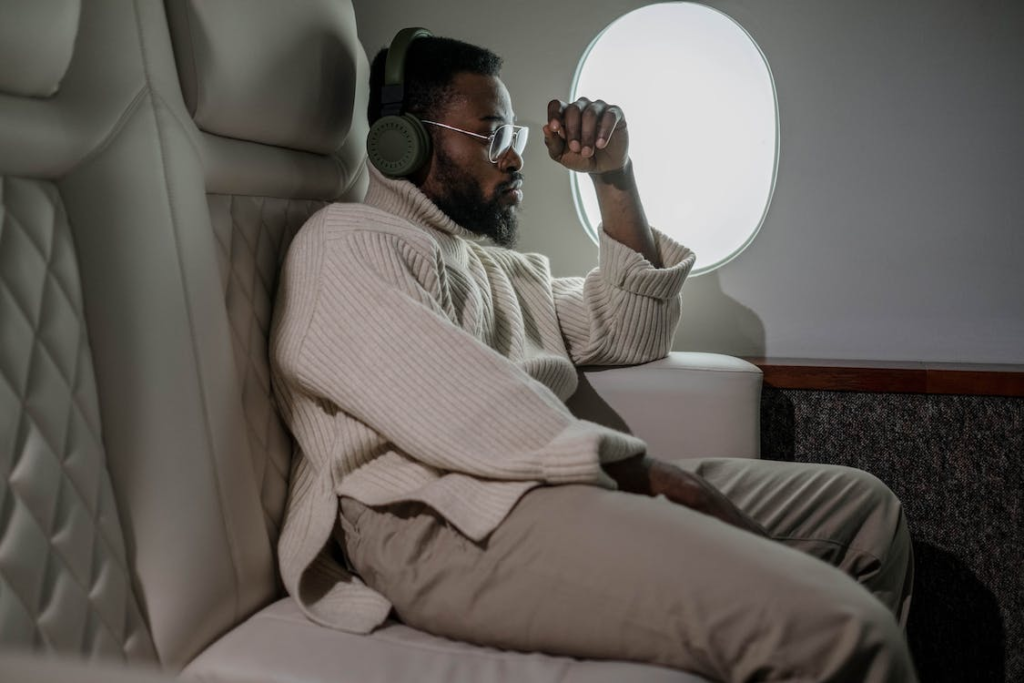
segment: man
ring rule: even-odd
[[[667,354],[679,314],[679,292],[695,256],[648,225],[633,178],[624,112],[600,101],[550,102],[543,134],[550,159],[593,180],[602,212],[600,265],[585,278],[552,278],[545,258],[511,251],[522,192],[523,141],[495,54],[457,41],[429,37],[412,41],[406,62],[404,110],[424,123],[432,143],[427,162],[407,178],[388,178],[373,168],[365,205],[332,205],[311,218],[292,244],[282,275],[271,346],[276,392],[299,447],[279,553],[285,585],[312,619],[337,628],[368,633],[394,609],[403,621],[436,634],[501,648],[657,663],[723,680],[912,681],[915,675],[896,617],[905,624],[910,593],[911,547],[901,506],[888,489],[868,474],[844,468],[741,460],[653,461],[633,436],[573,418],[563,403],[576,389],[574,365],[648,362]],[[379,118],[384,52],[372,65],[370,120]]]

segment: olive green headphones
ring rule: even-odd
[[[424,28],[412,27],[403,29],[397,33],[388,50],[385,65],[384,83],[381,94],[381,117],[371,126],[367,139],[367,151],[370,162],[385,175],[392,177],[404,177],[412,174],[426,162],[430,155],[430,138],[421,122],[416,117],[402,112],[404,101],[404,74],[406,54],[412,41],[418,38],[432,36],[431,32]]]

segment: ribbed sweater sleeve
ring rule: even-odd
[[[640,254],[600,231],[600,264],[584,278],[556,278],[552,284],[558,321],[571,358],[576,365],[629,365],[653,361],[668,354],[680,314],[680,290],[695,261],[694,253],[657,230],[652,230],[663,266],[657,269]]]
[[[643,449],[640,442],[593,423],[577,420],[548,388],[452,322],[440,305],[439,257],[431,240],[372,230],[341,230],[323,242],[312,315],[292,370],[307,392],[323,397],[381,434],[409,457],[439,469],[494,480],[536,480],[552,484],[585,483],[615,486],[599,463],[621,459]]]

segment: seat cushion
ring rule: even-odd
[[[392,621],[368,636],[350,634],[325,628],[307,620],[289,597],[269,606],[220,639],[190,664],[184,673],[207,682],[251,682],[301,681],[305,683],[482,683],[506,681],[512,682],[609,683],[627,681],[634,683],[707,683],[706,679],[666,668],[634,663],[579,660],[533,653],[526,654],[481,647],[433,636]]]

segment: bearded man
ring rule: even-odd
[[[309,617],[332,627],[366,634],[394,612],[403,622],[435,634],[499,648],[661,664],[724,681],[914,681],[915,675],[902,632],[911,593],[911,547],[901,504],[883,484],[866,473],[842,467],[718,459],[668,463],[648,458],[642,440],[572,416],[563,402],[577,389],[576,365],[644,363],[667,355],[680,313],[680,291],[695,254],[648,225],[634,180],[626,119],[620,108],[598,101],[550,102],[542,132],[550,160],[591,179],[601,208],[600,265],[584,278],[554,278],[544,256],[514,252],[527,130],[519,126],[494,53],[455,40],[420,36],[407,46],[401,113],[421,122],[431,143],[422,165],[404,177],[389,177],[372,167],[365,204],[331,205],[311,218],[290,247],[282,275],[270,347],[278,402],[299,446],[279,553],[284,583]],[[370,122],[381,116],[386,49],[372,63]]]

